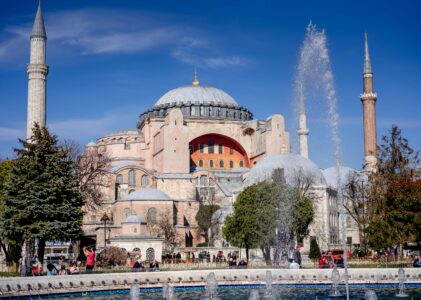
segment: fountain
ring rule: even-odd
[[[249,298],[247,299],[252,300],[260,300],[259,291],[254,289],[250,291]]]
[[[306,142],[306,136],[308,132],[305,121],[306,106],[305,97],[310,85],[316,87],[323,86],[323,91],[326,95],[328,107],[328,115],[332,138],[335,147],[334,152],[335,160],[335,164],[337,168],[337,197],[339,205],[341,236],[342,245],[344,256],[344,264],[345,272],[344,276],[346,289],[346,299],[349,300],[349,295],[348,274],[345,223],[345,212],[343,195],[340,172],[341,160],[341,141],[339,137],[339,118],[336,107],[336,96],[333,73],[331,69],[329,54],[328,52],[325,32],[317,30],[316,26],[311,23],[308,25],[306,36],[300,54],[300,61],[297,70],[297,75],[295,84],[297,97],[297,106],[300,123],[299,133],[301,142]],[[300,150],[302,155],[308,155],[307,149],[307,145],[300,145]]]
[[[137,284],[133,284],[130,289],[130,300],[140,300],[140,286]]]
[[[376,300],[378,299],[376,294],[375,291],[371,290],[367,290],[365,294],[365,300]]]
[[[167,283],[164,283],[162,287],[162,298],[165,300],[176,300],[177,298],[176,293],[175,295],[175,290],[174,286],[171,285]]]
[[[336,266],[335,266],[332,271],[331,279],[332,281],[332,289],[330,295],[330,297],[340,297],[342,296],[338,288],[340,280],[340,275],[338,270]]]
[[[399,286],[399,290],[397,294],[396,293],[396,297],[408,297],[408,294],[405,293],[405,282],[406,280],[405,271],[403,268],[399,268],[398,273]]]
[[[205,299],[218,299],[217,288],[218,288],[218,284],[214,272],[210,272],[212,273],[209,273],[206,279],[207,285],[207,290],[206,295],[207,293],[207,298]]]
[[[265,282],[266,280],[266,287],[264,293],[264,299],[276,299],[275,294],[275,292],[273,288],[273,277],[271,271],[267,270],[269,271],[266,271]]]

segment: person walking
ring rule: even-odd
[[[94,268],[95,264],[95,253],[93,249],[93,248],[88,249],[85,247],[83,247],[83,251],[85,256],[86,256],[87,260],[86,261],[86,271],[87,273],[91,273]]]

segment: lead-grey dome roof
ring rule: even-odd
[[[151,200],[151,201],[155,200],[162,201],[171,200],[171,198],[165,193],[157,189],[153,188],[144,188],[142,189],[136,190],[133,192],[127,195],[125,199],[121,200],[124,201],[132,200],[143,201],[141,200],[146,201]]]
[[[189,102],[194,103],[215,102],[213,103],[218,104],[233,105],[238,106],[237,102],[228,94],[222,90],[214,87],[209,86],[195,85],[191,85],[187,86],[184,86],[170,90],[159,99],[155,104],[155,106],[160,105],[174,103],[185,103]]]
[[[284,153],[280,154],[275,154],[269,155],[260,160],[250,171],[249,175],[245,180],[245,185],[248,186],[265,180],[270,181],[274,169],[280,168],[284,170],[285,179],[287,184],[291,185],[295,185],[297,178],[300,176],[310,177],[313,181],[313,185],[317,186],[326,185],[326,181],[321,171],[315,163],[310,160],[305,158],[301,155],[289,153]]]
[[[340,166],[338,167],[332,167],[322,170],[322,172],[326,180],[328,186],[334,189],[337,189],[338,185],[338,177],[340,177],[340,182],[341,186],[345,186],[349,183],[351,179],[360,181],[364,182],[368,180],[365,174],[354,169],[344,166]],[[351,177],[356,176],[353,178]]]

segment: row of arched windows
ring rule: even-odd
[[[209,167],[211,168],[215,168],[215,165],[214,160],[210,159],[209,162]],[[225,168],[225,162],[224,160],[220,160],[219,163],[219,168]],[[199,159],[198,164],[199,167],[203,167],[204,165],[204,161],[203,159]],[[234,168],[234,161],[230,160],[229,163],[229,168]],[[244,163],[243,161],[239,161],[238,167],[244,167]]]
[[[154,207],[152,207],[148,209],[146,218],[146,222],[149,224],[155,224],[157,221],[157,209]],[[125,208],[123,211],[123,220],[126,220],[127,217],[132,214],[132,210],[129,208]]]
[[[136,171],[134,170],[130,170],[129,173],[129,180],[128,184],[132,186],[135,186],[136,184]],[[146,175],[142,175],[141,178],[141,186],[145,186],[149,185],[149,177]],[[116,176],[116,183],[121,184],[123,183],[123,175],[120,174]]]

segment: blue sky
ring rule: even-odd
[[[74,139],[84,144],[111,132],[136,126],[138,115],[154,104],[169,89],[191,83],[193,75],[193,66],[197,65],[201,83],[218,87],[226,91],[242,105],[254,112],[255,118],[264,119],[275,112],[284,115],[293,145],[296,138],[293,103],[293,84],[300,47],[310,20],[326,31],[337,93],[343,151],[343,164],[360,169],[363,159],[362,106],[359,97],[362,90],[363,32],[368,31],[377,100],[378,140],[396,123],[414,149],[421,149],[421,34],[420,1],[213,1],[43,0],[43,9],[48,38],[47,61],[50,67],[47,88],[47,126],[62,138]],[[29,60],[29,35],[37,5],[37,0],[2,1],[0,15],[0,157],[12,156],[12,147],[18,146],[17,137],[24,137],[26,122],[27,81],[26,66]],[[323,168],[334,164],[333,149],[326,120],[326,106],[322,99],[309,99],[308,116],[310,158]]]

